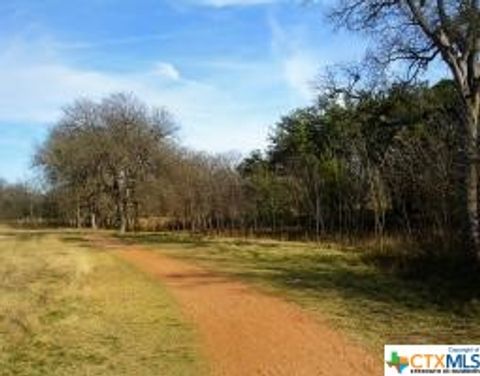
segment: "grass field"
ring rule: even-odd
[[[78,241],[80,234],[73,233],[15,232],[4,228],[0,233],[0,375],[116,375],[200,375],[203,369],[194,345],[192,329],[183,323],[175,305],[160,285],[110,253],[93,249]]]
[[[15,231],[0,227],[0,375],[199,375],[207,373],[205,362],[200,359],[194,338],[194,329],[184,323],[175,304],[162,285],[115,256],[115,252],[96,249],[84,239],[86,234],[73,231]],[[179,234],[138,234],[120,237],[127,243],[141,244],[168,255],[189,260],[234,277],[252,282],[266,291],[292,300],[313,311],[318,311],[334,325],[368,346],[377,354],[382,354],[381,347],[386,343],[480,343],[480,275],[459,264],[422,264],[409,261],[410,269],[398,267],[391,259],[399,260],[388,251],[381,254],[358,249],[327,245],[259,240],[217,239]]]
[[[398,257],[388,252],[380,254],[352,248],[344,248],[333,245],[323,245],[267,241],[204,238],[185,235],[159,234],[140,234],[123,237],[124,241],[143,244],[154,249],[161,249],[163,253],[191,260],[239,278],[255,282],[263,288],[273,293],[278,293],[298,302],[309,309],[319,311],[333,323],[370,347],[379,355],[384,343],[480,343],[480,275],[461,265],[409,260],[410,269],[395,267],[394,259],[398,261]]]

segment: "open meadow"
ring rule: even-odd
[[[82,235],[78,232],[18,231],[2,228],[0,235],[0,374],[5,376],[84,375],[198,375],[202,373],[194,342],[193,329],[183,322],[177,306],[162,286],[112,254],[91,247],[80,240]]]
[[[289,242],[271,240],[235,239],[194,236],[186,234],[159,233],[121,236],[128,243],[141,244],[156,252],[191,261],[234,278],[251,282],[265,291],[288,299],[327,318],[330,323],[370,348],[380,357],[384,343],[432,344],[439,343],[479,343],[480,337],[480,276],[473,267],[440,261],[420,259],[407,259],[394,250],[386,249],[382,252],[333,244]]]
[[[342,352],[346,367],[339,375],[355,373],[359,375],[377,374],[380,368],[382,348],[385,343],[476,343],[480,341],[479,276],[465,266],[462,274],[453,279],[452,274],[460,265],[452,265],[452,270],[421,266],[423,274],[401,267],[401,257],[390,249],[384,253],[330,243],[309,243],[268,240],[210,237],[183,233],[143,233],[120,235],[114,233],[67,230],[22,230],[2,227],[0,231],[0,275],[2,279],[0,299],[0,367],[3,375],[233,375],[252,374],[278,368],[276,375],[302,370],[304,375],[315,375],[331,368],[338,352]]]

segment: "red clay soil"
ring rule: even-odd
[[[341,376],[368,376],[381,375],[383,367],[377,359],[333,329],[324,321],[293,304],[272,296],[257,291],[252,287],[244,283],[230,279],[192,264],[137,247],[124,247],[119,253],[121,257],[146,272],[156,277],[169,288],[172,294],[177,300],[187,318],[191,320],[198,330],[200,337],[200,344],[208,361],[213,376],[248,376],[252,375],[293,376],[314,376],[318,375]]]

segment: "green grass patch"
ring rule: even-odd
[[[395,263],[399,256],[389,251],[381,254],[372,251],[341,247],[331,244],[319,245],[306,243],[189,237],[184,234],[140,234],[121,237],[124,241],[141,243],[173,256],[188,259],[245,280],[251,281],[268,290],[294,300],[309,309],[319,311],[336,326],[345,330],[352,336],[365,343],[381,355],[384,343],[480,343],[480,274],[476,268],[470,268],[461,263],[456,264],[449,260],[440,260],[401,257],[400,267]]]
[[[202,374],[204,367],[197,355],[192,328],[184,323],[173,301],[160,284],[110,253],[89,248],[76,233],[56,233],[0,230],[0,373],[6,376],[39,375],[197,375]]]

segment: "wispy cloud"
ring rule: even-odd
[[[269,24],[271,32],[271,41],[273,54],[276,56],[281,66],[283,77],[288,85],[306,100],[311,99],[314,94],[312,90],[312,81],[318,73],[322,65],[322,59],[317,52],[310,48],[305,42],[307,39],[304,34],[305,33],[301,26],[291,27],[288,30],[281,26],[279,22],[273,16],[269,16]]]
[[[57,51],[48,49],[43,41],[40,47],[34,43],[27,43],[17,40],[0,53],[0,125],[13,124],[51,124],[59,117],[61,108],[78,97],[89,97],[98,99],[113,92],[132,92],[151,105],[166,107],[172,112],[181,125],[181,136],[187,144],[195,148],[222,151],[235,149],[244,151],[260,146],[265,140],[268,128],[279,114],[237,100],[234,93],[228,91],[212,82],[198,80],[182,74],[179,68],[170,62],[160,61],[152,63],[149,69],[139,71],[135,70],[119,73],[109,71],[95,70],[74,66],[64,61]]]
[[[314,57],[307,54],[298,53],[285,58],[282,64],[284,77],[287,83],[305,99],[308,100],[312,98],[314,94],[312,89],[315,76],[318,75],[319,69],[318,61]]]
[[[153,73],[161,77],[163,77],[170,80],[176,81],[180,80],[181,76],[180,72],[173,64],[165,62],[159,62],[157,63],[156,63],[154,68]]]
[[[173,37],[171,35],[163,33],[151,33],[153,34],[149,34],[118,38],[113,38],[97,40],[93,42],[84,42],[80,41],[68,42],[51,41],[52,45],[55,49],[62,50],[71,50],[92,49],[96,48],[109,47],[129,45],[138,45],[144,43],[148,43],[158,41],[163,41],[171,39]]]
[[[343,45],[319,22],[320,6],[317,11],[301,6],[306,0],[123,0],[85,0],[81,2],[22,0],[0,0],[0,84],[0,139],[7,138],[12,142],[0,148],[0,175],[15,176],[21,169],[26,170],[28,155],[31,151],[25,143],[39,142],[45,137],[47,126],[58,118],[62,107],[81,95],[95,99],[119,91],[133,92],[148,104],[167,107],[179,121],[183,142],[195,148],[216,151],[235,149],[245,151],[265,145],[269,128],[282,115],[294,108],[308,104],[314,95],[310,89],[310,82],[325,61],[354,50],[359,43],[350,36],[343,38]],[[334,0],[312,0],[312,4],[328,4]],[[272,15],[268,25],[265,14]],[[14,168],[13,159],[20,161]],[[15,147],[16,138],[22,142]]]

